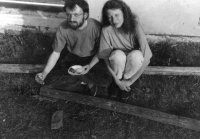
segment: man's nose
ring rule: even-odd
[[[71,15],[68,17],[70,21],[75,21],[75,19],[74,15]]]

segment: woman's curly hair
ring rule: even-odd
[[[124,19],[124,21],[122,25],[122,29],[123,29],[125,33],[134,33],[135,31],[136,26],[137,22],[136,23],[137,16],[133,13],[132,12],[130,8],[126,3],[121,0],[110,0],[106,2],[103,7],[102,14],[102,25],[105,26],[110,25],[110,23],[107,16],[107,11],[110,9],[121,9],[123,13]]]

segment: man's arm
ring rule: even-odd
[[[92,59],[90,63],[89,64],[90,69],[96,64],[100,61],[99,60],[97,53]]]
[[[96,54],[92,59],[90,63],[87,65],[83,66],[84,71],[81,73],[82,75],[88,73],[91,68],[96,64],[99,62],[98,54]]]
[[[43,84],[43,82],[46,77],[53,68],[57,62],[60,56],[60,53],[53,51],[49,58],[46,66],[43,72],[37,74],[36,77],[36,81],[41,84]]]
[[[53,68],[57,62],[60,56],[60,53],[53,51],[49,58],[46,66],[43,72],[43,73],[47,75]]]

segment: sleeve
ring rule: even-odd
[[[61,52],[64,47],[65,47],[66,41],[65,36],[64,38],[64,33],[62,32],[63,30],[62,26],[59,26],[57,32],[56,31],[56,36],[52,46],[54,51],[59,52]]]
[[[150,59],[152,57],[152,53],[150,49],[149,45],[147,41],[146,36],[142,27],[140,23],[138,21],[136,29],[136,38],[139,45],[140,49],[142,52],[145,59]]]
[[[103,28],[101,33],[100,40],[100,44],[98,53],[98,57],[104,59],[108,59],[113,49],[112,45],[111,44],[110,38],[107,31],[106,32],[105,28]]]

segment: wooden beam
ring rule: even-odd
[[[155,121],[180,127],[189,129],[194,130],[200,131],[200,121],[198,120],[193,119],[185,117],[173,115],[158,111],[132,105],[118,102],[96,97],[84,95],[81,94],[64,91],[52,89],[47,89],[49,88],[42,87],[40,91],[40,95],[47,97],[55,98],[64,100],[69,101],[75,102],[80,104],[93,106],[108,110],[109,110],[122,113],[140,117],[151,120]]]
[[[153,75],[182,75],[186,76],[191,75],[199,76],[200,74],[200,67],[178,67],[162,66],[149,66],[144,72],[144,74]]]
[[[191,75],[200,76],[200,67],[178,67],[160,66],[149,66],[144,72],[144,74],[151,75],[182,75],[187,76]],[[28,73],[39,72],[43,70],[45,66],[44,64],[0,64],[0,72],[15,73]]]

